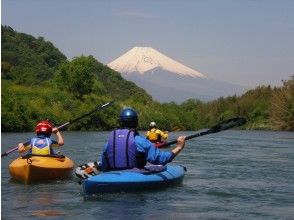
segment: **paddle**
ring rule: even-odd
[[[57,127],[58,130],[60,130],[66,126],[80,120],[85,117],[90,115],[97,111],[99,111],[107,107],[111,106],[114,102],[115,101],[111,101],[111,102],[106,103],[102,105],[100,105],[94,108],[94,109],[87,113],[70,121],[67,122]],[[11,149],[2,154],[1,153],[1,157],[6,156],[11,153],[17,150],[18,148],[19,147],[15,147]]]
[[[216,125],[209,129],[209,130],[197,133],[186,137],[185,140],[188,140],[197,137],[213,133],[215,133],[226,130],[231,128],[240,126],[246,123],[246,119],[242,117],[235,117],[222,122]],[[161,144],[157,146],[159,148],[169,146],[178,142],[175,140],[173,141]]]

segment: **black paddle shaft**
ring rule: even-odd
[[[90,115],[97,111],[99,111],[107,107],[112,105],[115,101],[110,101],[112,102],[109,102],[100,106],[97,106],[96,108],[89,112],[72,120],[65,123],[57,127],[58,131],[59,130],[68,125],[72,123],[80,120],[85,117]]]
[[[89,112],[79,117],[65,123],[57,127],[58,131],[59,130],[70,124],[79,120],[94,113],[94,112],[99,111],[107,107],[112,105],[115,101],[110,101],[112,102],[109,102],[105,104],[98,106],[96,108]],[[1,157],[6,156],[11,153],[17,150],[18,148],[19,147],[15,147],[7,151],[2,154],[1,153]]]
[[[246,123],[246,119],[242,117],[235,117],[237,118],[232,118],[222,122],[216,125],[210,129],[206,131],[201,132],[188,136],[186,136],[185,140],[188,140],[197,137],[213,133],[215,133],[229,129],[235,127],[240,126]],[[169,146],[173,144],[177,143],[177,140],[173,140],[175,141],[168,142],[158,146],[158,147],[162,148],[161,147]]]

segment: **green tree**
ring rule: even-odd
[[[37,39],[30,35],[14,31],[11,27],[7,26],[1,26],[1,36],[2,34],[1,42],[2,68],[3,68],[1,77],[4,79],[14,80],[13,81],[19,84],[30,85],[34,85],[53,78],[53,74],[56,68],[61,63],[65,61],[66,57],[56,48],[51,43],[46,41],[41,37],[37,38]]]
[[[270,120],[274,128],[280,130],[294,130],[294,77],[293,75],[291,80],[285,81],[283,83],[283,87],[274,90],[272,100],[271,98],[270,115],[271,116]]]
[[[88,57],[82,56],[74,59],[70,62],[63,63],[60,67],[57,76],[57,80],[58,84],[61,89],[65,89],[69,92],[75,95],[76,97],[81,98],[85,95],[90,94],[93,90],[95,79],[95,68],[96,60],[91,56]]]

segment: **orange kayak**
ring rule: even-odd
[[[67,178],[71,176],[74,164],[69,158],[62,155],[53,155],[39,156],[33,155],[29,157],[20,157],[14,160],[9,166],[9,171],[12,178],[23,183],[28,184],[32,183],[48,181],[53,180],[58,180]]]

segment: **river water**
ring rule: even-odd
[[[173,164],[180,164],[188,168],[185,177],[181,185],[157,191],[130,193],[103,194],[88,198],[84,197],[77,178],[73,174],[71,179],[43,184],[25,185],[11,181],[7,166],[17,157],[17,153],[12,153],[6,157],[1,158],[1,219],[88,219],[217,219],[294,219],[294,132],[242,131],[230,130],[200,137],[187,141],[185,149],[174,159]],[[64,132],[65,145],[60,149],[61,153],[71,158],[77,165],[87,162],[97,160],[108,134],[107,132]],[[2,133],[2,152],[12,148],[20,141],[24,141],[33,135],[32,133]],[[190,135],[194,132],[175,132],[170,134],[170,140],[175,139],[179,134]]]

